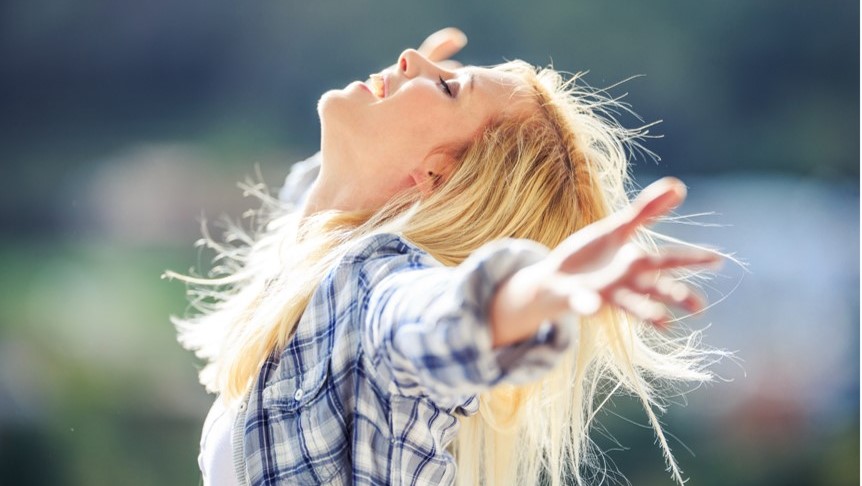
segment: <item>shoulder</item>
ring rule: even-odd
[[[360,240],[350,248],[341,261],[349,265],[384,264],[398,262],[417,268],[423,268],[429,266],[442,266],[424,250],[400,235],[391,233],[383,233],[369,236]]]
[[[426,252],[402,236],[394,233],[380,233],[371,235],[357,241],[345,256],[345,260],[364,260],[381,257],[407,254],[428,255]]]
[[[440,268],[444,266],[424,250],[400,235],[389,233],[382,233],[369,236],[360,240],[349,249],[336,268],[336,273],[347,272],[358,277],[361,285],[367,287],[372,287],[387,277],[405,272],[433,268]]]

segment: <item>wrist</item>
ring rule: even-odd
[[[516,343],[532,336],[549,316],[548,310],[549,290],[546,286],[546,272],[542,266],[537,264],[525,267],[516,272],[499,286],[492,300],[490,316],[493,348]]]

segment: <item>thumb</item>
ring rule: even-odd
[[[462,49],[467,43],[467,36],[459,29],[453,27],[449,27],[437,31],[431,34],[421,45],[418,50],[431,60],[436,62],[448,59]]]
[[[673,177],[664,177],[647,186],[635,199],[630,207],[620,213],[625,216],[619,222],[619,229],[626,238],[632,235],[638,227],[650,224],[657,218],[670,212],[684,201],[687,193],[686,187],[680,180]]]

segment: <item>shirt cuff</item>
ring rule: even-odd
[[[461,291],[465,300],[479,314],[474,321],[479,329],[473,329],[477,350],[477,370],[485,382],[493,386],[499,383],[521,384],[538,380],[559,362],[574,340],[579,320],[575,314],[569,314],[556,321],[545,321],[535,334],[519,342],[493,348],[493,339],[490,327],[490,309],[493,298],[500,286],[516,272],[543,259],[550,252],[547,248],[530,240],[507,239],[491,243],[478,250],[459,267],[468,274],[461,284]]]

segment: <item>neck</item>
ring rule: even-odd
[[[344,177],[345,171],[337,168],[345,166],[344,147],[336,148],[331,146],[322,132],[321,137],[321,165],[319,173],[309,190],[300,215],[304,218],[327,210],[338,210],[342,211],[358,209],[358,200],[356,192],[358,181],[354,178]]]
[[[310,188],[301,212],[302,219],[327,210],[338,210],[345,209],[344,204],[340,203],[344,198],[336,188],[339,184],[329,183],[325,178],[322,170]]]

